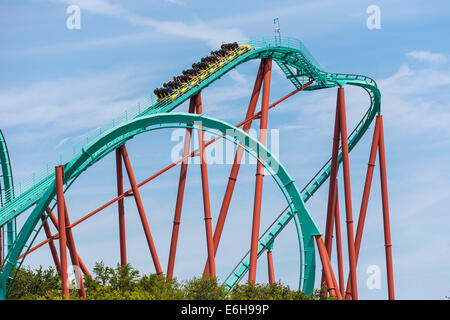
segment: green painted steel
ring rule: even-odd
[[[193,124],[195,129],[208,131],[214,134],[222,136],[226,139],[240,145],[251,155],[261,162],[272,176],[280,188],[288,203],[290,211],[295,213],[301,225],[301,235],[305,254],[301,276],[304,272],[304,268],[314,260],[314,247],[313,242],[309,241],[314,235],[321,234],[307,210],[301,195],[292,178],[271,152],[256,140],[241,130],[225,122],[200,115],[177,113],[166,113],[137,118],[108,131],[84,148],[83,153],[65,166],[64,175],[64,183],[73,182],[81,173],[125,142],[137,135],[147,131],[156,130],[164,128],[183,127],[187,128],[189,124]],[[18,236],[16,241],[3,266],[3,271],[0,281],[1,287],[5,287],[8,277],[17,265],[19,255],[26,246],[40,220],[41,216],[54,199],[56,192],[54,180],[47,189],[27,219]],[[306,280],[314,278],[314,270],[309,269],[308,277],[301,277]]]
[[[0,158],[1,176],[3,183],[2,185],[0,181],[0,200],[1,206],[11,201],[14,197],[14,186],[13,177],[10,159],[6,141],[4,137],[3,133],[0,129]],[[11,248],[15,240],[16,230],[15,231],[16,222],[14,218],[6,223],[7,235],[7,244],[8,252]],[[2,232],[2,239],[4,239],[4,229],[2,228],[0,232]],[[4,245],[2,242],[0,245]]]
[[[61,157],[38,174],[34,175],[23,184],[16,188],[16,197],[0,208],[0,226],[7,224],[32,206],[40,202],[54,182],[53,166],[57,164],[68,164],[73,160],[85,155],[87,146],[93,141],[99,138],[108,130],[119,126],[130,119],[169,112],[208,86],[239,65],[251,60],[271,57],[280,67],[290,81],[298,88],[310,80],[315,82],[304,90],[314,90],[349,85],[357,86],[363,88],[369,95],[369,108],[361,120],[348,137],[349,151],[353,149],[370,126],[376,114],[380,112],[380,93],[374,80],[363,75],[323,72],[319,65],[300,41],[296,39],[268,37],[239,43],[253,46],[252,50],[230,61],[211,75],[207,75],[203,81],[194,86],[185,88],[184,92],[174,99],[164,99],[154,104],[151,98],[128,110],[118,118],[114,119],[104,127],[98,129],[78,144],[74,146],[70,153]],[[305,203],[323,184],[330,174],[330,159],[319,170],[301,191],[302,199]],[[292,211],[289,211],[276,222],[274,230],[268,230],[260,240],[259,254],[261,254],[292,219]],[[242,278],[246,270],[245,256],[238,265],[238,269],[232,272],[232,280],[228,279],[226,283],[231,286]],[[312,291],[314,279],[304,282],[304,291]],[[310,264],[306,264],[306,268],[315,269],[314,261],[312,259]],[[305,249],[312,245],[312,239],[305,239],[310,242],[303,245]],[[80,167],[74,177],[82,173],[86,168]],[[8,260],[4,263],[15,263],[17,262]],[[339,153],[339,162],[343,159]],[[118,144],[112,143],[112,148]],[[0,279],[5,279],[3,273]],[[307,255],[308,251],[300,254]]]

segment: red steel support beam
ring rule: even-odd
[[[352,295],[353,300],[358,300],[356,271],[356,259],[354,237],[353,222],[350,179],[349,162],[349,155],[347,135],[346,113],[345,106],[344,87],[338,87],[338,100],[340,124],[342,150],[343,168],[344,182],[345,202],[346,212],[347,234],[349,258],[350,275]]]
[[[333,231],[333,221],[335,213],[336,197],[337,180],[338,158],[339,152],[340,130],[339,101],[338,100],[336,104],[335,121],[334,130],[331,162],[329,190],[328,197],[327,214],[325,232],[325,246],[327,250],[329,257],[331,258],[332,241]],[[321,283],[323,283],[325,274],[323,269]]]
[[[377,119],[379,122],[379,159],[380,169],[381,189],[383,212],[383,217],[384,233],[385,243],[386,265],[387,272],[388,292],[388,296],[390,300],[395,300],[394,288],[393,273],[392,252],[392,248],[390,230],[389,208],[388,203],[387,177],[386,172],[385,153],[384,134],[382,118],[380,114]]]
[[[204,214],[206,237],[207,242],[208,262],[208,274],[215,279],[216,275],[215,259],[214,246],[214,242],[212,232],[212,219],[211,214],[209,193],[209,189],[207,167],[206,157],[205,150],[204,131],[198,130],[198,135],[200,150],[200,161],[202,184],[202,189],[204,209]],[[196,110],[197,114],[203,114],[202,108],[201,93],[198,93],[195,97]]]
[[[339,287],[341,291],[341,296],[345,296],[344,289],[345,291],[345,284],[343,264],[342,245],[341,235],[340,218],[339,206],[338,187],[337,181],[336,181],[335,204],[335,217],[334,222],[335,220],[336,238],[336,249],[338,265],[339,285]]]
[[[47,221],[45,220],[44,216],[41,216],[41,220],[44,224],[44,229],[46,236],[49,241],[49,245],[52,256],[55,266],[56,270],[61,277],[61,268],[59,259],[57,251],[53,240],[52,237],[51,231]]]
[[[369,158],[364,187],[360,210],[357,227],[355,239],[355,250],[356,264],[358,260],[364,227],[368,204],[372,181],[376,158],[379,139],[379,120],[377,116],[374,131]],[[348,278],[346,293],[346,298],[349,299],[351,295],[350,280]]]
[[[121,153],[126,169],[132,189],[138,211],[147,241],[153,261],[155,268],[157,274],[162,274],[162,270],[153,240],[149,227],[139,191],[131,165],[127,151],[125,145],[118,148]]]
[[[120,255],[121,266],[127,266],[126,244],[125,221],[124,200],[122,197],[118,202],[118,209],[119,231]],[[123,179],[122,160],[121,156],[120,151],[116,149],[115,153],[116,157],[116,166],[117,188],[117,195],[120,195],[124,193],[123,186]]]
[[[67,242],[75,275],[75,280],[77,284],[78,292],[80,297],[86,298],[86,294],[83,281],[81,274],[81,269],[79,261],[71,228],[70,227],[70,222],[66,203],[64,203],[65,217],[65,226],[67,238]]]
[[[167,278],[172,279],[173,275],[176,253],[177,243],[179,231],[179,227],[181,220],[181,214],[183,202],[186,179],[188,164],[188,158],[186,157],[189,153],[191,142],[192,128],[187,128],[186,130],[184,142],[183,155],[184,160],[181,165],[178,188],[177,194],[175,211],[172,232],[171,241],[167,271]],[[195,97],[190,98],[189,113],[195,113]]]
[[[63,188],[64,166],[60,165],[55,168],[56,193],[57,199],[58,219],[59,241],[59,245],[61,265],[61,271],[62,291],[64,299],[69,299],[68,275],[67,270],[67,260],[66,241],[65,214],[65,204]]]
[[[252,227],[250,254],[249,275],[249,282],[254,284],[256,279],[257,259],[258,242],[259,236],[262,194],[264,171],[264,166],[259,162],[257,162],[255,193]],[[263,89],[261,109],[260,132],[259,142],[263,145],[266,145],[269,102],[271,78],[271,74],[272,58],[266,58],[265,63],[263,79]]]
[[[318,248],[319,254],[323,267],[325,274],[325,278],[327,287],[331,296],[335,296],[339,299],[343,299],[342,298],[340,291],[336,288],[336,283],[332,269],[329,257],[327,252],[321,235],[315,235],[316,243]]]
[[[56,229],[58,230],[58,221],[56,217],[53,212],[52,213],[50,207],[47,207],[46,211],[49,215],[49,217]],[[91,277],[91,276],[88,270],[84,264],[80,256],[77,253],[78,260],[81,268],[84,274],[87,275]],[[54,240],[59,238],[59,234],[54,234],[50,240]],[[72,228],[73,228],[72,224],[67,227]],[[34,248],[33,249],[28,252],[31,253]]]
[[[355,244],[356,258],[358,259],[362,237],[365,220],[369,198],[371,187],[373,175],[375,164],[379,139],[379,118],[377,117],[375,124],[375,126],[371,148],[365,182],[361,204],[360,211],[357,228],[355,240]]]
[[[270,285],[275,283],[275,279],[273,261],[272,250],[267,250],[267,254],[268,270],[268,275]]]

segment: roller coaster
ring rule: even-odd
[[[254,284],[258,259],[263,253],[267,254],[269,282],[275,282],[272,253],[275,240],[288,224],[295,223],[299,248],[298,289],[310,295],[315,288],[316,248],[322,267],[322,278],[320,284],[325,284],[328,295],[341,299],[358,299],[356,269],[376,158],[378,153],[381,184],[383,224],[388,295],[389,299],[394,299],[394,290],[383,125],[380,107],[381,94],[375,81],[367,76],[323,71],[301,41],[291,38],[273,36],[252,40],[225,44],[154,91],[156,101],[150,97],[98,129],[42,171],[18,184],[14,184],[6,140],[0,130],[1,194],[0,222],[1,250],[0,298],[5,299],[26,257],[45,245],[50,247],[54,264],[61,278],[62,292],[65,298],[69,298],[67,260],[68,250],[73,264],[87,276],[91,276],[75,247],[74,227],[117,202],[119,221],[120,261],[122,265],[127,264],[124,204],[124,198],[130,196],[134,198],[156,273],[164,274],[152,236],[140,193],[140,187],[180,164],[180,171],[167,271],[164,275],[169,279],[173,277],[188,163],[187,158],[199,156],[200,162],[207,254],[203,274],[216,277],[215,258],[244,152],[256,159],[256,177],[251,236],[248,253],[240,259],[224,281],[229,291],[248,274],[248,281]],[[266,131],[269,111],[298,92],[318,90],[337,87],[337,99],[331,156],[301,189],[287,170],[266,147]],[[260,60],[259,67],[245,119],[236,126],[204,115],[201,92],[237,66],[253,60]],[[182,158],[142,182],[137,183],[125,144],[137,135],[166,128],[184,128],[186,133]],[[64,196],[80,175],[87,174],[89,168],[112,152],[116,154],[117,197],[71,224]],[[221,138],[236,144],[237,149],[220,211],[213,232],[205,149]],[[349,166],[349,154],[367,132],[375,120],[375,125],[356,232],[354,231]],[[272,177],[286,200],[286,207],[264,232],[260,232],[260,221],[263,179],[266,174]],[[361,88],[368,94],[368,108],[355,128],[347,134],[344,88],[347,84]],[[325,229],[322,233],[304,204],[328,181],[329,186]],[[348,260],[348,280],[344,276],[343,255],[339,211],[337,173],[341,167],[343,172]],[[271,71],[274,60],[295,88],[291,93],[270,104]],[[247,133],[255,119],[259,120],[260,138],[254,138]],[[193,130],[198,131],[199,146],[197,150],[190,150],[191,134]],[[337,275],[331,264],[333,237],[336,241]],[[86,297],[82,277],[76,277],[78,292],[81,297]],[[132,189],[123,191],[123,164]],[[189,113],[171,112],[188,100]],[[46,240],[38,244],[34,241],[44,228]],[[206,142],[204,132],[212,133],[216,138]],[[25,214],[24,224],[17,226],[16,218]],[[257,113],[256,106],[261,92],[261,110]],[[49,221],[55,226],[57,232],[52,234]],[[56,239],[59,246],[59,255],[56,247]]]

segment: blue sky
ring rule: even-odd
[[[156,1],[67,0],[31,0],[27,1],[0,1],[0,111],[0,126],[7,139],[16,180],[20,181],[56,157],[81,135],[96,128],[151,94],[154,89],[225,41],[250,39],[273,34],[273,19],[279,17],[282,35],[301,39],[326,71],[365,74],[375,79],[381,89],[387,153],[396,294],[400,299],[440,299],[450,296],[450,246],[448,204],[450,197],[449,147],[450,143],[450,51],[446,31],[449,27],[449,4],[444,1],[250,1],[196,1],[178,0]],[[328,157],[331,150],[332,125],[336,91],[330,89],[317,92],[300,93],[275,109],[269,116],[269,127],[278,129],[280,138],[279,157],[301,188]],[[219,278],[223,279],[248,248],[254,183],[254,166],[245,163],[242,168],[217,258]],[[183,280],[197,274],[203,269],[206,253],[203,231],[200,172],[198,166],[191,166],[189,173],[175,274]],[[384,254],[379,183],[374,182],[358,268],[361,298],[386,298]],[[243,120],[258,63],[248,63],[239,67],[203,92],[204,113],[235,124]],[[176,169],[142,188],[143,198],[162,265],[166,268],[178,173]],[[119,260],[116,207],[111,207],[74,230],[79,253],[88,266],[101,259],[111,266]],[[67,195],[71,220],[75,220],[112,198],[115,192],[114,157],[108,156],[79,179]],[[137,179],[142,180],[170,163],[171,133],[162,131],[136,137],[128,146]],[[283,282],[296,288],[298,257],[294,226],[289,226],[274,245],[275,275]],[[127,199],[127,234],[129,261],[143,272],[154,272],[133,200]],[[354,215],[358,213],[370,145],[371,136],[367,134],[350,156]],[[286,205],[271,178],[265,178],[261,230],[265,228]],[[212,218],[217,217],[230,165],[210,165]],[[368,107],[367,95],[349,87],[346,91],[349,127],[353,127]],[[324,187],[306,205],[319,226],[323,229],[327,191]],[[291,91],[292,86],[275,66],[272,81],[271,102]],[[366,268],[371,265],[380,265],[383,277],[381,290],[368,290]],[[81,6],[81,30],[68,30],[66,9],[71,3]],[[381,30],[370,30],[366,27],[367,7],[374,4],[381,8]],[[26,263],[33,266],[51,264],[50,251],[44,248],[28,257]],[[265,259],[260,259],[257,281],[267,281]],[[177,111],[187,111],[184,104]]]

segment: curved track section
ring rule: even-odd
[[[7,146],[6,140],[1,130],[0,131],[0,163],[1,171],[0,194],[0,202],[2,207],[14,199],[14,184],[11,163]],[[8,250],[13,245],[15,238],[15,220],[11,219],[6,223],[7,229],[7,242]],[[3,224],[0,231],[1,233],[1,239],[0,246],[2,246],[1,250],[3,250],[4,234]]]
[[[213,73],[206,76],[203,81],[191,87],[184,88],[183,93],[173,99],[165,99],[153,104],[135,116],[135,120],[157,114],[168,113],[242,63],[257,59],[272,58],[280,67],[290,81],[298,88],[309,81],[314,82],[304,90],[315,90],[343,86],[347,84],[363,88],[369,94],[369,107],[361,120],[348,137],[349,152],[353,149],[370,126],[376,114],[380,112],[380,93],[374,80],[366,76],[340,73],[333,73],[322,71],[314,59],[299,40],[287,38],[270,38],[241,42],[252,46],[252,50],[235,58]],[[0,226],[4,226],[37,203],[33,213],[37,215],[43,214],[43,210],[37,213],[36,208],[40,208],[44,204],[50,203],[49,197],[54,191],[54,174],[50,173],[40,179],[29,188],[0,208]],[[1,281],[6,281],[14,267],[21,262],[16,260],[31,235],[23,231],[25,229],[38,232],[30,216],[20,233],[14,246],[7,256],[3,266]],[[320,169],[300,192],[302,202],[306,202],[323,184],[330,175],[330,159]],[[265,233],[265,238],[260,239],[260,252],[266,249],[292,218],[295,211],[288,210],[274,224],[272,229]],[[87,162],[91,165],[109,152],[123,143],[123,139],[116,141],[104,141],[105,132],[100,130],[99,137],[94,141],[106,143],[100,154],[95,157],[95,161]],[[246,270],[245,256],[226,282],[229,287],[241,279]],[[88,151],[91,144],[86,144],[72,160],[65,163],[67,168],[78,159],[85,157],[92,158],[93,154]],[[67,180],[66,185],[70,186],[76,177],[88,168],[81,165],[68,175],[72,180]],[[303,288],[304,292],[311,292],[313,288],[314,277],[304,282]],[[112,125],[117,128],[122,128],[120,122]],[[341,153],[339,154],[339,163],[342,159]],[[296,188],[294,182],[289,183]],[[314,268],[313,262],[309,267]],[[23,243],[23,248],[18,244]]]

